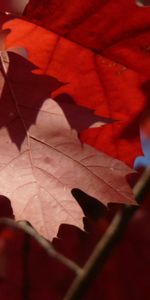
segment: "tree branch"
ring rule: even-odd
[[[55,249],[51,243],[46,240],[46,239],[36,232],[36,230],[27,223],[29,222],[23,221],[16,222],[10,219],[6,218],[0,218],[0,225],[6,225],[6,226],[21,230],[23,231],[35,240],[36,240],[39,245],[45,250],[50,257],[52,257],[57,260],[64,264],[67,267],[77,274],[80,274],[82,271],[82,269],[74,262],[64,256],[57,251]]]
[[[123,210],[117,213],[106,231],[106,232],[95,248],[91,256],[85,265],[83,272],[78,275],[74,281],[72,285],[64,299],[65,300],[81,300],[86,293],[91,284],[96,276],[98,272],[100,272],[104,264],[114,248],[122,236],[127,226],[129,221],[137,210],[139,206],[126,206]],[[138,203],[141,203],[144,199],[146,195],[150,190],[150,168],[147,168],[135,186],[133,192]]]

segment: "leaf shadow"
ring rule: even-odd
[[[77,227],[73,225],[65,224],[61,224],[58,231],[57,237],[54,238],[52,242],[55,248],[69,258],[75,261],[80,265],[84,265],[89,256],[93,249],[94,249],[95,245],[106,229],[108,225],[108,221],[107,216],[108,211],[107,207],[100,202],[96,199],[83,192],[82,190],[76,188],[72,190],[72,194],[77,202],[80,206],[84,214],[83,221],[84,231]]]
[[[85,217],[93,220],[97,220],[98,219],[107,213],[107,209],[105,205],[100,202],[100,201],[93,197],[88,195],[88,194],[79,189],[75,188],[74,187],[71,192],[73,196],[82,209],[85,216]]]
[[[100,123],[111,123],[114,121],[110,118],[109,118],[101,116],[95,114],[94,109],[90,109],[86,107],[77,104],[74,100],[72,96],[66,93],[62,93],[58,95],[53,99],[59,104],[59,105],[63,111],[67,120],[70,125],[72,129],[74,129],[79,133],[84,130],[90,127],[95,127],[100,125]]]
[[[2,92],[0,102],[1,100],[0,121],[0,127],[6,126],[12,141],[20,148],[23,141],[30,126],[35,123],[38,113],[44,101],[49,98],[52,92],[57,89],[64,84],[52,76],[34,74],[34,71],[38,68],[29,61],[18,55],[12,52],[8,52],[9,60],[9,66],[7,74]],[[0,76],[5,76],[4,73]]]
[[[17,146],[19,150],[24,140],[31,125],[35,123],[39,111],[45,100],[50,97],[53,92],[65,84],[59,81],[58,79],[48,75],[39,75],[34,72],[38,68],[29,61],[16,53],[8,52],[9,61],[7,75],[5,73],[1,64],[1,74],[4,78],[1,77],[1,82],[4,81],[4,87],[0,86],[2,92],[1,97],[0,128],[4,126],[6,127],[12,140]],[[96,127],[106,123],[113,123],[112,119],[96,115],[95,116],[94,110],[76,104],[72,96],[66,93],[62,93],[53,98],[58,104],[63,112],[71,128],[76,130],[78,133],[90,127]]]
[[[65,224],[61,224],[59,228],[57,236],[53,239],[52,243],[56,249],[66,256],[80,265],[83,266],[86,262],[90,255],[94,249],[97,243],[101,238],[105,232],[116,213],[124,207],[124,204],[110,203],[107,207],[95,198],[90,196],[81,190],[76,188],[74,188],[71,192],[77,202],[80,206],[84,214],[83,223],[84,231],[77,227],[73,225]]]
[[[2,195],[0,195],[0,218],[9,218],[14,219],[13,208],[12,210],[11,201],[9,200],[10,199]]]

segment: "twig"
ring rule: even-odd
[[[26,232],[24,235],[23,252],[23,288],[22,299],[24,300],[28,300],[30,299],[29,294],[30,296],[30,290],[29,286],[30,282],[29,277],[29,264],[30,248],[30,242],[31,238]]]
[[[81,300],[86,293],[91,284],[96,276],[98,272],[100,272],[104,264],[111,253],[113,249],[122,236],[127,226],[129,221],[134,214],[137,210],[139,206],[126,206],[123,210],[117,213],[106,231],[106,232],[95,248],[91,256],[85,265],[83,272],[78,275],[74,281],[71,287],[63,300]],[[134,196],[138,203],[142,202],[144,198],[150,189],[150,168],[147,168],[142,176],[135,186],[133,190]]]
[[[140,203],[142,203],[145,197],[150,190],[150,167],[148,167],[144,172],[136,184],[133,189],[133,193],[137,202]]]
[[[82,269],[75,263],[61,254],[57,251],[55,249],[52,244],[45,239],[45,238],[40,235],[25,221],[16,222],[10,219],[6,218],[0,218],[0,225],[5,225],[13,228],[22,230],[23,231],[35,240],[36,240],[39,245],[46,251],[49,256],[54,258],[62,263],[70,269],[77,274],[80,274],[82,271]]]

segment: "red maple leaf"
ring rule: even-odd
[[[82,226],[82,215],[81,210],[71,194],[72,189],[77,188],[100,200],[104,204],[111,202],[134,203],[132,193],[126,181],[125,176],[131,172],[131,169],[121,162],[110,157],[103,153],[97,151],[90,146],[81,144],[75,130],[78,125],[70,123],[66,111],[71,109],[72,118],[79,118],[86,117],[82,124],[85,126],[99,120],[101,121],[101,117],[91,115],[89,110],[76,107],[72,110],[72,102],[64,101],[57,101],[47,98],[47,93],[62,85],[59,81],[51,77],[32,74],[33,65],[20,56],[10,52],[8,57],[4,51],[5,56],[1,54],[2,73],[1,74],[1,84],[2,92],[1,101],[2,107],[0,115],[0,144],[1,162],[0,193],[5,196],[9,197],[12,203],[15,215],[17,219],[25,219],[29,221],[45,236],[50,238],[56,235],[59,225],[64,222]]]
[[[86,79],[82,76],[79,84],[80,88],[80,94],[72,87],[71,92],[77,102],[84,101],[84,105],[95,105],[96,109],[101,112],[118,120],[120,122],[95,130],[91,130],[83,134],[83,140],[95,146],[99,149],[132,165],[134,160],[137,155],[141,154],[141,149],[139,139],[139,120],[144,110],[149,106],[148,99],[150,93],[149,88],[150,61],[149,50],[150,39],[149,30],[150,23],[149,18],[150,8],[142,9],[136,5],[135,1],[130,1],[122,0],[116,3],[112,0],[104,1],[79,1],[75,0],[70,2],[57,0],[47,1],[39,1],[31,0],[25,11],[25,15],[30,20],[58,34],[59,37],[64,36],[66,40],[62,43],[66,43],[65,50],[69,49],[69,43],[67,40],[74,41],[80,53],[81,49],[77,44],[82,46],[87,49],[91,49],[94,52],[85,51],[83,62],[75,50],[69,52],[70,62],[71,66],[65,66],[65,71],[63,77],[67,74],[67,80],[69,72],[74,73],[74,77],[71,78],[70,84],[75,86],[76,77],[78,76],[77,69],[77,65],[85,64],[83,68],[87,75]],[[92,101],[89,96],[87,102],[87,95],[89,91],[82,82],[86,80],[92,95]],[[76,68],[71,62],[71,57],[75,55],[75,59]],[[52,64],[51,71],[56,71]],[[99,90],[97,85],[99,81]]]

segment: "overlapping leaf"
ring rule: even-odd
[[[25,219],[29,221],[37,228],[40,233],[49,238],[56,235],[59,225],[65,222],[82,226],[82,211],[70,192],[74,188],[80,189],[106,204],[111,202],[134,203],[131,191],[126,181],[125,176],[132,170],[122,163],[102,153],[98,152],[93,148],[87,145],[82,145],[79,140],[76,131],[72,130],[59,103],[50,99],[46,99],[43,93],[43,89],[50,92],[50,82],[52,79],[47,76],[39,81],[40,75],[35,75],[31,73],[32,66],[29,62],[13,53],[10,53],[8,62],[2,58],[1,89],[5,84],[1,94],[0,135],[0,154],[1,158],[0,167],[0,193],[9,198],[12,202],[14,213],[17,219]],[[52,89],[61,85],[55,78],[52,82]],[[7,74],[3,74],[4,69],[8,69]],[[78,114],[73,116],[75,118],[83,116]]]
[[[150,59],[149,52],[150,36],[149,32],[150,28],[150,21],[149,16],[150,12],[150,8],[144,9],[136,5],[136,1],[130,1],[122,0],[118,2],[112,0],[102,1],[92,0],[78,1],[62,1],[58,0],[46,1],[41,0],[39,1],[31,0],[25,12],[25,16],[30,20],[52,31],[89,49],[92,49],[96,53],[100,53],[103,57],[103,64],[93,53],[93,64],[104,93],[104,100],[100,94],[98,107],[101,108],[101,112],[107,113],[120,121],[112,126],[100,128],[99,130],[86,133],[82,138],[99,149],[132,165],[136,156],[141,155],[141,151],[139,135],[139,121],[143,112],[149,105],[148,99],[149,93],[148,81],[150,73]],[[80,97],[85,93],[81,84]],[[87,59],[85,55],[84,65],[88,65]],[[94,97],[95,90],[91,88]],[[92,80],[94,85],[96,80]],[[105,107],[108,102],[108,108]]]
[[[136,157],[142,154],[139,135],[139,120],[143,112],[149,105],[148,99],[149,91],[148,76],[142,73],[136,72],[131,69],[127,69],[123,66],[92,52],[53,33],[27,22],[19,20],[14,20],[5,24],[4,28],[10,28],[12,31],[7,40],[8,47],[16,46],[20,46],[27,49],[29,54],[29,59],[40,68],[39,74],[47,74],[56,77],[59,81],[67,83],[53,93],[53,97],[60,97],[60,94],[66,94],[73,99],[74,102],[81,105],[95,110],[96,114],[119,121],[96,129],[88,129],[81,134],[82,141],[90,144],[100,150],[133,166],[133,163]],[[22,30],[17,29],[21,26]],[[34,42],[36,39],[36,45]]]
[[[68,99],[72,101],[70,105],[74,107],[74,102],[95,110],[97,114],[103,116],[103,121],[111,121],[109,125],[94,129],[89,129],[81,136],[83,140],[132,165],[135,157],[141,154],[141,149],[139,135],[139,120],[143,112],[149,105],[148,98],[150,93],[148,77],[150,68],[149,53],[149,11],[135,6],[135,1],[84,1],[63,1],[32,0],[26,13],[29,19],[57,32],[59,35],[49,33],[40,28],[28,23],[17,20],[5,25],[5,29],[11,27],[12,32],[7,41],[9,47],[20,45],[28,49],[29,57],[32,62],[42,69],[36,72],[44,75],[37,80],[35,73],[29,74],[34,68],[31,64],[25,64],[27,69],[25,76],[17,71],[16,57],[10,73],[14,75],[9,77],[9,82],[15,91],[15,98],[21,114],[21,119],[16,113],[16,106],[10,104],[7,84],[3,91],[2,100],[7,99],[3,112],[8,123],[1,127],[1,141],[2,157],[1,162],[5,164],[4,159],[8,157],[6,173],[2,172],[1,188],[13,200],[13,206],[17,215],[25,218],[32,215],[33,224],[49,237],[54,225],[52,219],[58,208],[49,206],[49,198],[40,196],[41,202],[37,199],[37,184],[31,176],[31,185],[18,189],[20,174],[30,176],[32,164],[34,170],[38,168],[41,158],[46,160],[43,165],[52,167],[50,158],[45,156],[47,152],[45,142],[54,128],[49,131],[49,126],[45,126],[46,118],[43,119],[42,114],[48,114],[47,109],[53,105],[65,125],[65,131],[77,144],[82,153],[87,149],[81,147],[75,131],[71,131],[70,126],[76,130],[84,129],[92,124],[91,119],[98,117],[90,114],[90,122],[85,120],[84,126],[80,123],[78,129],[78,122],[69,119],[66,107]],[[106,300],[111,299],[149,299],[148,250],[149,252],[148,225],[148,216],[140,212],[136,216],[122,245],[106,266],[104,271],[87,297],[91,300],[94,294]],[[30,271],[29,290],[31,298],[36,299],[42,297],[55,299],[62,298],[61,288],[63,289],[64,283],[57,282],[57,292],[53,291],[55,281],[51,290],[45,281],[52,269],[43,256],[35,260],[35,250],[28,261],[31,265]],[[18,236],[8,245],[9,253],[9,258],[5,256],[12,266],[10,275],[2,273],[1,297],[5,300],[9,297],[21,299],[25,297],[22,292],[26,282],[22,281],[22,256],[22,247],[12,256],[13,246],[18,244]],[[82,238],[75,228],[67,226],[61,226],[58,236],[58,242],[60,250],[80,262],[89,254],[94,231],[91,235],[91,239]],[[53,92],[53,96],[59,105],[47,98],[50,90],[46,88],[48,81]],[[44,259],[48,265],[42,265],[42,277],[39,277],[38,262]],[[101,52],[104,56],[99,56],[79,46],[78,43],[97,52]],[[19,126],[21,120],[25,120],[26,130]],[[11,165],[9,161],[15,153],[19,157],[13,160]],[[35,192],[31,200],[27,194],[31,190]],[[76,214],[77,207],[72,197],[73,210]],[[9,193],[4,183],[6,179],[9,183]],[[40,133],[40,138],[31,137],[32,134]],[[5,243],[9,234],[8,229],[4,237]],[[32,154],[34,159],[31,163],[28,153]],[[21,212],[21,204],[26,205],[25,210]],[[75,109],[77,113],[82,111],[81,106]],[[32,107],[31,94],[36,106]],[[45,74],[51,76],[50,81],[45,78]],[[20,157],[25,158],[25,164],[21,162]],[[19,259],[18,269],[16,266],[16,258]],[[39,95],[39,86],[44,88]],[[29,140],[32,144],[32,149],[28,147]],[[82,211],[78,212],[77,223]],[[60,38],[61,35],[66,35],[67,39]],[[18,125],[12,131],[14,122]],[[13,179],[16,185],[12,191]],[[72,43],[66,39],[73,40],[78,44]],[[24,61],[21,65],[24,74]],[[61,86],[61,81],[68,84]],[[4,244],[1,238],[1,249]],[[46,104],[46,112],[42,111]],[[15,276],[19,271],[20,277]],[[111,123],[113,119],[119,121]],[[35,153],[38,149],[38,158]],[[61,125],[59,129],[64,132]],[[46,220],[46,227],[44,222],[40,220]],[[99,236],[99,223],[98,225],[98,238]],[[9,281],[7,285],[4,278]],[[50,140],[54,141],[55,135]],[[19,172],[24,169],[24,174]],[[42,98],[45,87],[46,91]],[[47,212],[50,207],[51,213]],[[43,131],[45,132],[43,141]],[[42,177],[38,175],[38,180]],[[65,221],[63,217],[60,221]]]

